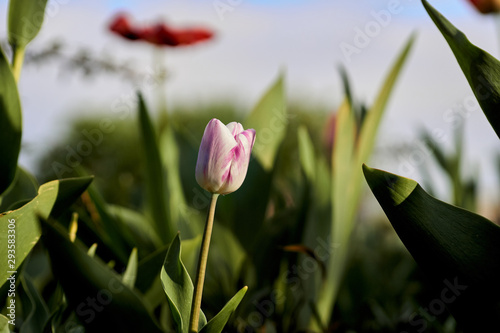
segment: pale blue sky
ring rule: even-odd
[[[392,61],[412,32],[418,32],[417,41],[388,107],[378,144],[382,148],[395,141],[414,143],[417,126],[424,125],[430,129],[440,129],[452,133],[443,114],[472,94],[451,52],[418,0],[399,0],[400,10],[357,54],[346,57],[341,48],[342,43],[354,44],[357,31],[365,29],[374,18],[373,14],[387,9],[391,0],[339,0],[335,1],[319,0],[270,1],[252,0],[233,1],[234,7],[221,15],[214,7],[214,1],[189,0],[155,1],[98,1],[48,0],[53,12],[47,16],[42,31],[31,47],[35,49],[48,41],[59,38],[67,42],[70,49],[88,48],[97,54],[112,53],[117,59],[133,61],[139,71],[151,71],[155,51],[150,45],[131,44],[112,35],[105,28],[116,10],[128,10],[138,23],[163,19],[175,25],[204,25],[216,30],[217,38],[212,42],[190,48],[157,52],[172,73],[166,89],[147,93],[148,98],[153,102],[159,94],[164,95],[169,105],[185,103],[198,104],[229,97],[241,103],[243,112],[248,110],[281,70],[285,69],[289,99],[324,105],[334,110],[343,98],[337,67],[341,63],[345,65],[352,79],[356,94],[367,102],[372,101],[382,80]],[[21,93],[24,109],[24,143],[27,148],[22,155],[22,162],[30,165],[34,151],[43,150],[46,141],[55,141],[67,122],[80,114],[68,114],[68,110],[110,107],[124,95],[133,93],[134,87],[125,82],[105,76],[86,81],[77,75],[61,77],[57,68],[53,65],[46,67],[26,67],[21,79]],[[467,34],[470,40],[494,55],[498,55],[498,36],[494,18],[476,13],[466,0],[441,0],[430,2]],[[494,186],[490,156],[498,150],[498,140],[482,114],[474,114],[467,121],[468,155],[479,166],[485,186]],[[374,159],[374,165],[398,173],[403,163],[395,157],[391,159]],[[0,40],[6,37],[5,18],[7,0],[0,0]],[[418,173],[405,175],[418,178]]]

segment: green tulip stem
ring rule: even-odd
[[[214,193],[212,197],[204,231],[199,258],[194,292],[191,307],[191,311],[189,329],[189,333],[194,333],[198,332],[199,319],[205,275],[207,262],[210,243],[213,226],[216,203],[219,195]]]
[[[18,82],[19,82],[20,75],[24,60],[25,50],[24,48],[16,47],[13,49],[12,64],[12,69],[13,75],[17,83]]]

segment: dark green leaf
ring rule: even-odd
[[[488,120],[499,137],[500,137],[500,62],[488,53],[472,44],[463,33],[454,26],[441,14],[425,0],[422,0],[423,4],[428,13],[448,43],[456,58],[476,97]]]
[[[9,221],[15,221],[16,251],[16,258],[14,266],[8,270],[15,271],[19,267],[38,240],[40,236],[40,230],[37,221],[36,215],[46,218],[50,215],[57,216],[82,194],[93,179],[87,176],[86,178],[75,178],[52,181],[40,186],[37,197],[19,209],[12,211],[0,216],[0,244],[8,244],[9,225]],[[3,285],[10,274],[5,270],[0,272],[0,279]],[[0,255],[7,259],[7,246],[0,246]]]
[[[200,333],[221,333],[233,312],[234,312],[240,303],[244,296],[247,291],[248,287],[245,286],[234,296],[228,302],[220,312],[213,318],[201,329]]]
[[[0,196],[7,190],[9,186],[14,180],[16,172],[19,153],[21,146],[22,124],[22,116],[21,105],[18,93],[16,82],[6,57],[0,48],[0,141],[0,155],[2,158],[0,165]]]
[[[8,189],[3,195],[1,199],[0,212],[4,212],[9,209],[16,209],[11,207],[21,201],[30,200],[34,198],[37,194],[38,188],[39,186],[35,178],[28,172],[22,168],[18,166],[14,182],[10,185]]]
[[[48,249],[54,274],[60,282],[65,292],[70,308],[74,309],[81,322],[91,331],[109,332],[113,331],[122,332],[162,332],[155,320],[139,295],[123,283],[121,277],[109,268],[106,264],[99,260],[90,257],[82,247],[70,241],[65,231],[55,223],[42,220],[44,246]]]
[[[188,333],[193,293],[194,288],[190,277],[181,259],[181,244],[179,234],[176,235],[170,246],[165,258],[164,264],[161,271],[161,281],[168,300],[173,318],[177,325],[177,332]],[[206,324],[206,318],[201,311],[199,320],[200,328]]]
[[[145,103],[141,94],[138,95],[139,105],[139,120],[144,154],[146,167],[146,186],[147,200],[155,228],[163,242],[166,243],[174,237],[177,228],[170,219],[167,213],[168,206],[166,206],[167,201],[165,184],[166,186],[166,182],[161,160],[156,134]]]
[[[117,220],[118,216],[113,216],[109,207],[100,194],[95,186],[91,185],[88,189],[88,193],[100,217],[100,223],[98,227],[93,226],[96,232],[102,240],[115,254],[122,263],[126,263],[128,259],[128,254],[132,246],[128,246],[125,241],[128,230]]]
[[[474,332],[489,331],[497,325],[496,319],[500,313],[500,287],[498,280],[500,273],[500,227],[485,218],[452,205],[447,204],[428,195],[415,181],[382,171],[363,166],[365,177],[372,191],[404,244],[417,262],[438,288],[437,298],[447,305],[459,323]]]
[[[31,333],[42,332],[42,330],[49,317],[48,309],[42,297],[30,279],[26,274],[25,274],[20,277],[23,290],[22,297],[23,312],[27,314],[20,330],[21,333]]]

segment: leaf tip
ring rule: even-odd
[[[418,184],[414,180],[398,176],[388,172],[377,169],[371,168],[363,164],[363,173],[368,184],[379,202],[384,206],[383,202],[388,205],[397,206],[403,202],[413,191]]]

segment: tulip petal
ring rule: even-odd
[[[242,184],[246,176],[247,171],[252,149],[255,141],[255,129],[248,129],[238,134],[235,138],[237,145],[232,150],[233,155],[232,162],[228,171],[223,175],[224,182],[223,186],[219,189],[219,193],[224,194],[230,193],[236,191]]]
[[[214,193],[219,193],[220,189],[224,184],[224,176],[229,171],[234,154],[233,150],[238,144],[228,128],[220,121],[214,118],[209,123],[205,129],[199,151],[196,167],[196,179],[199,185],[208,191]]]
[[[235,137],[239,134],[244,131],[244,129],[242,125],[240,123],[236,122],[232,122],[226,125],[226,126],[234,137]]]

